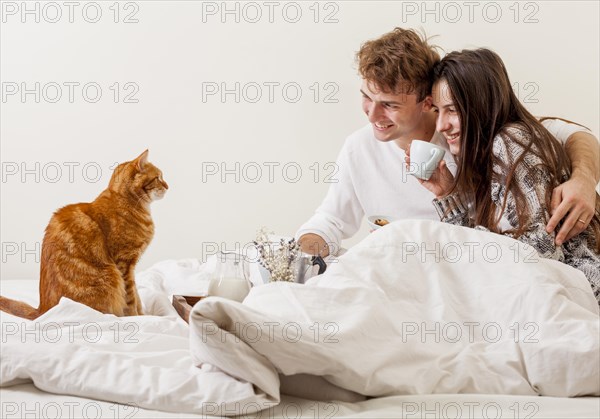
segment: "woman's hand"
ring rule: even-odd
[[[443,198],[449,194],[454,184],[454,177],[448,168],[445,161],[442,159],[438,165],[438,166],[432,175],[428,180],[417,179],[424,187],[430,191],[439,199]],[[405,152],[406,156],[405,161],[407,168],[410,168],[410,150],[406,148]]]
[[[432,175],[428,180],[418,179],[423,186],[435,195],[437,199],[443,198],[449,194],[454,184],[454,176],[448,168],[445,161],[442,159],[438,165],[438,166]]]

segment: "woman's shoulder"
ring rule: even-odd
[[[517,123],[513,123],[503,127],[494,139],[493,148],[493,153],[506,164],[512,165],[518,160],[526,166],[535,166],[540,165],[541,161],[538,155],[538,147],[534,142],[532,145],[532,133],[523,125]]]
[[[511,123],[503,126],[494,139],[494,142],[507,141],[511,141],[521,143],[526,142],[524,143],[528,144],[532,136],[530,131],[526,126],[519,123]]]
[[[532,138],[532,134],[527,128],[527,127],[518,123],[512,123],[504,126],[494,138],[494,150],[503,150],[512,154],[521,154],[525,148],[529,148]]]

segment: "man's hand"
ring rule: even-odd
[[[595,212],[596,194],[595,188],[600,178],[600,147],[596,138],[591,134],[584,132],[576,132],[567,139],[565,150],[570,158],[572,166],[572,174],[570,180],[560,185],[553,191],[550,208],[551,217],[545,229],[549,233],[555,230],[559,222],[563,219],[563,224],[555,239],[556,246],[558,246],[585,230],[589,224]]]
[[[577,235],[586,229],[590,222],[595,212],[596,194],[594,181],[589,178],[574,177],[554,189],[551,200],[551,206],[550,211],[552,215],[546,227],[546,231],[549,233],[555,230],[559,222],[564,219],[563,224],[556,236],[555,241],[556,245],[560,246],[566,241]]]
[[[327,244],[324,239],[320,236],[316,234],[312,233],[308,233],[301,236],[298,241],[300,246],[301,251],[305,253],[317,256],[318,255],[324,258],[329,255],[329,248]]]

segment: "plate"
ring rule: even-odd
[[[384,215],[374,215],[367,218],[369,226],[373,230],[383,227],[384,226],[377,223],[375,222],[378,221],[383,221],[383,222],[387,221],[388,224],[396,220],[395,218],[390,216]]]

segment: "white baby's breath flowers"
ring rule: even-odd
[[[269,239],[269,235],[274,233],[269,231],[263,226],[257,233],[256,239],[254,243],[259,252],[259,263],[270,273],[272,281],[293,281],[295,277],[294,266],[298,256],[299,250],[299,246],[294,238],[287,241],[283,238],[278,242],[274,242]]]

